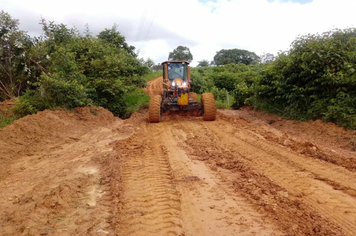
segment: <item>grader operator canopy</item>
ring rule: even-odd
[[[183,63],[167,63],[168,79],[172,81],[173,80],[177,78],[180,78],[185,81],[187,80],[187,63],[181,62]]]
[[[175,79],[179,78],[186,82],[188,82],[189,79],[190,81],[190,74],[189,62],[185,61],[166,61],[162,63],[163,67],[163,76],[165,81],[169,80],[171,82]]]

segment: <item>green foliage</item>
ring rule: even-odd
[[[192,79],[191,89],[192,91],[197,93],[200,94],[204,92],[210,91],[213,88],[214,84],[213,79],[212,81],[211,75],[213,71],[213,67],[205,67],[203,68],[191,68],[191,81]]]
[[[84,106],[89,105],[90,101],[87,96],[85,87],[79,84],[77,80],[65,80],[59,77],[58,78],[58,74],[51,75],[53,76],[44,75],[33,85],[38,89],[34,90],[27,90],[24,95],[18,98],[17,104],[14,108],[14,113],[21,117],[29,114],[33,114],[39,111],[47,109],[53,109],[57,107],[61,107],[70,109],[79,106]]]
[[[150,68],[152,72],[153,71],[162,71],[162,67],[161,63],[156,63],[158,64],[154,65]]]
[[[146,74],[142,76],[141,75],[141,79],[142,79],[147,82],[148,81],[149,81],[160,76],[162,76],[162,72],[163,74],[162,70],[158,71],[153,71],[148,74]]]
[[[7,112],[3,110],[1,111],[0,112],[0,129],[10,124],[16,120],[18,118],[15,116],[7,114]]]
[[[147,67],[152,71],[152,69],[155,65],[153,60],[151,58],[147,58],[147,60],[144,60],[143,58],[141,59],[140,60],[141,64],[146,66]]]
[[[125,101],[126,106],[127,104],[126,112],[123,116],[124,118],[128,118],[131,114],[135,112],[139,112],[141,109],[142,108],[148,107],[149,102],[150,98],[143,90],[139,88],[135,88],[134,90],[126,94],[124,99]]]
[[[263,72],[261,78],[256,85],[256,96],[255,105],[260,108],[282,115],[289,118],[306,119],[322,119],[326,121],[331,121],[343,126],[355,129],[356,99],[356,29],[337,30],[339,29],[319,35],[308,35],[299,37],[292,43],[292,47],[288,53],[283,53],[278,56],[277,60],[269,64]]]
[[[227,90],[223,88],[224,89],[220,89],[214,86],[209,92],[213,93],[216,102],[216,106],[217,108],[226,109],[231,109],[231,105],[233,104],[233,97],[229,94],[228,93],[229,100],[229,105],[227,102]]]
[[[144,87],[147,82],[141,77],[150,71],[148,67],[139,60],[134,52],[134,47],[130,46],[125,42],[125,38],[118,32],[115,25],[112,29],[106,29],[100,33],[98,37],[93,37],[88,34],[81,36],[76,29],[71,29],[62,24],[48,23],[42,18],[43,35],[33,40],[34,44],[28,51],[30,62],[28,67],[31,74],[39,79],[31,79],[27,84],[29,88],[22,96],[18,98],[19,103],[15,109],[16,114],[22,116],[46,109],[52,109],[56,107],[71,108],[78,106],[94,105],[101,106],[108,109],[116,115],[123,117],[130,113],[131,104],[126,104],[131,100],[125,100],[127,94],[136,89]]]
[[[198,63],[197,67],[208,67],[210,64],[211,63],[207,60],[201,60],[203,61],[198,61]]]
[[[230,64],[218,67],[196,68],[192,68],[192,90],[197,93],[212,92],[217,100],[217,104],[221,107],[226,108],[230,106],[237,108],[246,105],[251,105],[253,100],[255,83],[259,79],[260,75],[259,72],[264,65],[260,65],[248,66],[244,64]],[[230,104],[226,105],[226,91],[228,91],[230,98]]]
[[[268,63],[272,62],[276,60],[276,58],[273,54],[269,53],[264,53],[264,54],[260,56],[260,62],[263,63]]]
[[[137,57],[137,54],[135,52],[135,47],[127,44],[126,41],[125,37],[121,35],[117,29],[117,25],[115,23],[114,25],[111,29],[107,29],[107,28],[99,33],[98,38],[104,41],[113,45],[117,48],[121,48],[127,51],[131,56],[136,57]]]
[[[14,118],[1,117],[0,115],[0,129],[12,123],[17,119],[13,117]]]
[[[29,65],[28,58],[28,51],[32,44],[29,36],[23,31],[19,30],[19,21],[11,18],[11,15],[1,10],[0,15],[0,100],[6,100],[20,95],[26,88],[30,74],[28,69]]]
[[[225,65],[233,63],[234,64],[242,63],[243,64],[248,65],[256,63],[259,61],[259,57],[253,52],[247,51],[249,50],[233,49],[223,49],[219,51],[218,51],[214,57],[215,66],[216,65]]]
[[[191,53],[189,48],[184,46],[179,46],[171,52],[169,53],[168,60],[185,60],[189,62],[191,62],[193,59],[193,57]]]
[[[231,91],[234,90],[236,82],[237,82],[236,74],[225,70],[220,72],[215,72],[212,76],[214,83],[214,85],[218,87],[219,88],[223,88],[229,90],[227,91]]]

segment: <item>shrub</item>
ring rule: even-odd
[[[256,85],[254,105],[270,112],[273,112],[288,118],[301,119],[322,119],[326,121],[330,121],[349,128],[355,128],[356,100],[356,29],[346,29],[344,30],[335,30],[319,35],[308,35],[299,37],[293,42],[292,47],[288,53],[283,53],[278,56],[277,60],[269,64]]]
[[[150,98],[143,90],[139,88],[135,88],[134,90],[126,94],[124,100],[125,100],[126,108],[126,112],[123,116],[123,118],[128,118],[131,114],[135,112],[138,112],[143,108],[149,107],[148,106]]]

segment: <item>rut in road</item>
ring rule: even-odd
[[[234,193],[232,182],[225,179],[220,179],[220,175],[212,171],[205,165],[192,160],[186,152],[184,141],[179,128],[179,122],[163,122],[156,124],[147,124],[145,119],[137,124],[139,130],[131,138],[114,143],[114,149],[118,156],[109,162],[117,172],[112,174],[118,179],[111,185],[122,186],[118,189],[112,189],[112,193],[120,195],[116,206],[115,219],[112,225],[117,235],[237,235],[249,235],[253,234],[274,235],[283,235],[276,225],[272,224],[270,220],[263,215],[258,213],[244,197]]]
[[[135,135],[125,141],[121,141],[116,144],[117,151],[118,149],[121,166],[120,165],[121,184],[123,193],[118,206],[120,209],[118,213],[116,233],[119,235],[184,235],[182,227],[180,199],[179,193],[175,188],[171,170],[167,155],[164,149],[157,140],[158,133],[146,133],[146,137]]]
[[[356,230],[356,213],[354,193],[356,187],[353,181],[356,177],[354,173],[334,165],[300,155],[263,138],[258,133],[254,133],[240,125],[238,121],[235,125],[230,120],[223,120],[221,115],[219,122],[202,122],[198,124],[187,123],[181,127],[188,134],[186,143],[192,147],[191,154],[201,159],[201,153],[207,153],[203,160],[214,169],[220,168],[229,169],[238,174],[235,183],[238,192],[245,192],[246,196],[270,214],[274,214],[278,222],[287,233],[300,232],[304,234],[311,234],[318,233],[323,235],[342,234],[352,235]]]

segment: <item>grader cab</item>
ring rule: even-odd
[[[160,95],[155,95],[151,97],[149,105],[149,123],[156,123],[160,121],[163,113],[167,111],[197,111],[203,115],[203,120],[212,121],[216,119],[216,109],[214,97],[212,93],[203,93],[201,97],[201,104],[197,100],[197,94],[193,92],[190,92],[191,84],[189,61],[166,61],[162,63],[163,69],[163,79],[162,83],[163,87],[163,93]]]

